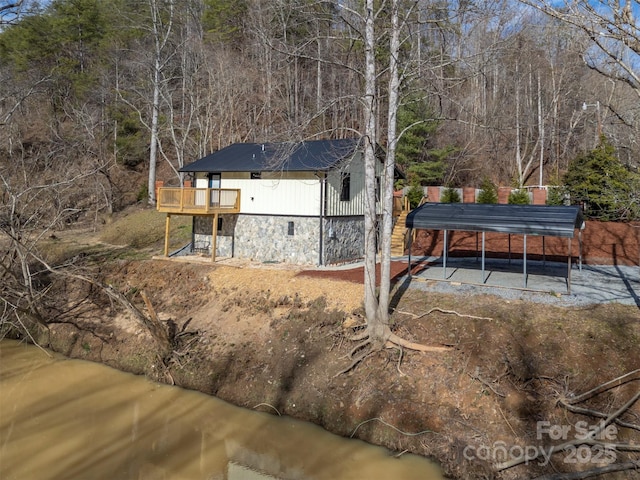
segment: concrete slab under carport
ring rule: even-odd
[[[464,258],[448,257],[445,270],[441,259],[435,259],[425,262],[421,262],[419,267],[412,261],[412,271],[420,271],[413,276],[425,279],[446,281],[450,282],[509,288],[520,288],[528,290],[548,292],[552,291],[562,293],[568,292],[567,264],[555,262],[540,262],[528,260],[526,278],[523,272],[523,260],[519,259],[506,260],[502,259],[486,259],[483,272],[480,260]],[[571,274],[573,279],[574,272],[572,270]]]
[[[535,294],[553,294],[570,302],[583,304],[616,302],[640,307],[640,266],[593,265],[573,265],[571,272],[571,293],[567,287],[567,264],[563,262],[547,262],[527,260],[527,271],[526,288],[524,284],[522,259],[485,259],[485,282],[482,281],[481,261],[474,258],[448,257],[446,272],[444,272],[441,257],[412,257],[412,274],[411,283],[437,282],[447,284],[453,292],[458,285],[472,287],[476,293],[496,293],[500,295],[513,297],[517,291]]]

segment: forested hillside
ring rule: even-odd
[[[98,218],[139,200],[154,202],[153,182],[157,178],[174,185],[179,182],[178,168],[204,155],[235,142],[261,142],[361,136],[363,130],[364,61],[363,34],[365,15],[375,15],[378,83],[376,97],[378,142],[386,148],[388,70],[391,32],[389,4],[379,3],[375,12],[365,12],[360,1],[264,0],[56,0],[39,4],[19,2],[16,10],[5,2],[0,35],[0,171],[5,204],[31,218],[69,222],[81,217]],[[552,5],[496,0],[450,2],[417,0],[400,2],[400,100],[397,110],[399,141],[396,159],[412,185],[480,186],[483,181],[515,186],[559,183],[572,160],[594,149],[603,134],[626,170],[637,168],[639,127],[638,32],[634,17],[637,2],[592,9],[587,2],[579,13],[606,33],[606,42],[564,12],[556,19],[539,11]]]

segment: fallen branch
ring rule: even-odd
[[[610,381],[604,383],[584,393],[574,397],[560,399],[564,403],[573,405],[579,403],[580,403],[593,397],[605,391],[622,385],[631,381],[640,380],[640,369],[637,369],[626,374],[620,376]]]
[[[579,480],[596,477],[604,474],[624,471],[638,469],[640,470],[640,462],[628,461],[630,462],[616,463],[602,467],[595,468],[590,470],[578,472],[549,474],[538,477],[532,480]]]
[[[565,403],[561,400],[558,403],[559,405],[573,413],[596,417],[597,418],[607,418],[608,415],[606,413],[569,404]],[[616,418],[614,423],[622,427],[636,430],[640,431],[640,425],[629,423]]]
[[[614,422],[636,402],[640,397],[640,389],[636,394],[623,405],[614,412],[610,414],[595,428],[589,431],[588,435],[557,445],[550,447],[548,451],[544,452],[544,449],[536,449],[535,453],[528,455],[523,455],[507,462],[503,462],[495,466],[498,471],[504,470],[536,459],[544,453],[549,457],[553,454],[571,447],[586,445],[599,446],[608,450],[633,451],[640,451],[640,446],[620,443],[605,443],[594,439],[609,425]],[[597,394],[620,385],[627,382],[638,371],[634,371],[603,384],[577,397],[581,401],[592,397]],[[589,478],[587,477],[575,477],[578,478]]]
[[[414,313],[401,310],[395,310],[396,313],[398,313],[411,316],[416,319],[422,318],[434,312],[438,312],[446,314],[450,314],[455,315],[461,318],[467,318],[481,320],[486,320],[493,321],[494,319],[490,317],[485,317],[477,316],[466,314],[462,314],[458,312],[451,310],[447,310],[437,307],[435,307],[421,314],[414,314]]]

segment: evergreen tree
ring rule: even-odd
[[[214,41],[227,42],[231,44],[241,44],[244,25],[244,17],[247,13],[247,4],[246,0],[205,0],[202,21],[203,30],[207,33],[208,38]]]
[[[498,195],[496,186],[486,177],[481,184],[481,189],[478,195],[477,203],[484,204],[494,204],[498,203]]]
[[[525,189],[518,189],[512,191],[509,195],[508,200],[508,204],[521,205],[526,205],[530,204],[530,197],[528,191]]]
[[[637,184],[637,177],[624,166],[617,157],[614,148],[603,135],[598,146],[593,150],[577,157],[570,162],[569,168],[564,177],[564,182],[571,197],[571,203],[582,203],[588,216],[598,218],[602,220],[619,220],[627,217],[629,205],[633,204],[634,184]]]
[[[446,159],[454,149],[450,148],[436,149],[430,148],[430,141],[434,136],[438,126],[438,122],[434,120],[428,120],[433,116],[427,104],[423,99],[409,101],[398,110],[398,131],[403,133],[399,140],[397,148],[397,163],[407,172],[409,182],[412,186],[433,185],[441,182],[446,172]]]
[[[452,187],[447,187],[444,191],[440,200],[441,203],[460,203],[461,199],[458,190]]]
[[[108,19],[102,7],[102,3],[97,0],[59,0],[51,3],[45,11],[26,17],[19,23],[2,32],[0,36],[0,57],[19,71],[38,69],[44,74],[51,75],[61,91],[70,87],[74,92],[86,92],[97,72],[92,68],[95,59],[99,54],[101,43],[107,32]]]

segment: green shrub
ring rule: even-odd
[[[444,190],[444,191],[441,197],[440,202],[443,203],[460,203],[461,199],[457,189],[449,187]]]
[[[498,196],[497,187],[488,179],[486,179],[482,182],[480,191],[477,198],[477,203],[486,204],[498,204]]]
[[[514,190],[509,194],[508,201],[509,204],[522,205],[526,205],[530,204],[530,199],[528,191],[525,189],[518,189]]]
[[[565,198],[567,194],[566,188],[562,186],[556,186],[552,187],[548,187],[547,194],[546,204],[552,206],[561,206],[565,204]]]
[[[138,202],[148,202],[149,198],[149,193],[148,186],[147,184],[143,184],[140,188],[138,192],[136,197]]]
[[[407,193],[407,196],[409,200],[410,206],[411,209],[416,208],[420,203],[424,195],[423,187],[419,186],[411,186]]]

